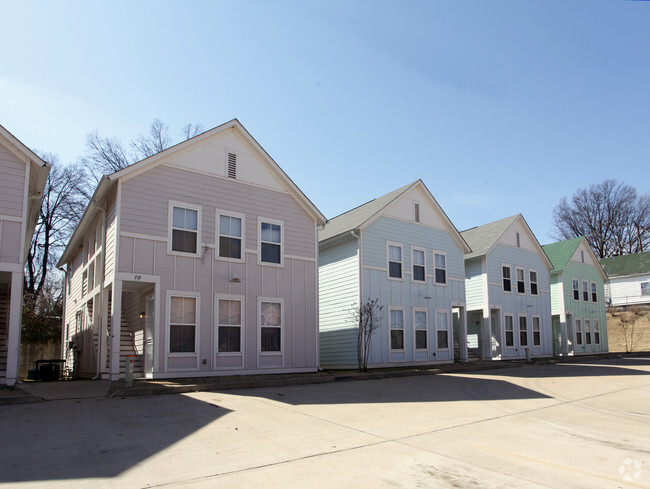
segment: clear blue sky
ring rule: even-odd
[[[177,142],[182,124],[200,122],[207,130],[236,116],[328,219],[421,177],[459,231],[521,212],[543,245],[550,241],[552,209],[562,197],[612,176],[636,187],[640,193],[650,193],[650,2],[618,0],[276,1],[0,1],[0,42],[4,50],[0,67],[0,123],[31,148],[58,154],[62,162],[76,161],[85,151],[85,134],[95,130],[104,136],[118,136],[124,143],[146,131],[155,117],[167,122]]]

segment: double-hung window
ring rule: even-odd
[[[434,265],[435,269],[434,272],[435,284],[447,284],[447,271],[446,254],[441,252],[434,251]]]
[[[446,311],[436,311],[436,319],[437,341],[437,349],[449,349],[449,313]]]
[[[388,266],[388,277],[394,279],[402,279],[403,261],[402,246],[398,244],[391,244],[387,244]]]
[[[537,272],[534,270],[530,270],[529,272],[530,286],[530,294],[533,295],[538,295],[538,289]]]
[[[520,294],[524,294],[526,293],[525,282],[525,273],[524,269],[520,268],[516,268],[517,289],[517,293]]]
[[[416,248],[412,248],[411,252],[412,260],[412,280],[416,282],[426,282],[426,277],[425,250]]]
[[[589,300],[588,282],[585,280],[583,280],[582,283],[582,289],[583,297],[583,301],[588,302]]]
[[[258,227],[260,235],[259,242],[259,263],[264,264],[283,265],[283,222],[268,219],[260,218]]]
[[[282,301],[274,300],[267,300],[261,299],[259,303],[260,331],[260,351],[264,353],[267,352],[282,352],[283,305]]]
[[[509,265],[502,265],[502,276],[503,290],[506,292],[511,292],[512,288],[511,285],[511,269]]]
[[[201,207],[188,204],[174,202],[170,202],[169,207],[169,223],[168,252],[177,253],[189,254],[197,256],[199,252],[200,239],[201,235],[200,229],[201,219]]]
[[[217,335],[218,353],[241,353],[242,339],[242,300],[236,299],[223,299],[219,298],[217,308],[217,326],[218,330]]]
[[[532,319],[533,342],[533,347],[537,347],[541,346],[541,336],[540,321],[540,317],[536,316],[533,316]]]
[[[596,345],[600,345],[600,332],[599,321],[598,319],[594,319],[594,341]]]
[[[427,310],[414,310],[414,318],[415,350],[428,350],[428,329]]]
[[[514,347],[514,324],[512,315],[504,315],[505,333],[505,341],[506,347]]]
[[[578,279],[572,279],[573,294],[573,298],[575,301],[579,301],[580,299],[579,283]]]
[[[527,320],[527,316],[519,316],[519,343],[520,347],[524,347],[528,346],[528,335]]]
[[[640,286],[641,286],[641,295],[644,296],[650,296],[650,282],[642,282]]]
[[[404,350],[404,311],[401,309],[393,309],[389,308],[390,326],[390,346],[391,350]]]
[[[576,344],[579,345],[583,345],[583,341],[582,324],[580,319],[575,319],[574,322],[575,322],[575,326]]]
[[[585,318],[584,322],[585,330],[585,335],[586,343],[587,345],[591,345],[592,341],[591,328],[590,320]]]
[[[595,282],[591,282],[591,298],[593,303],[597,302],[597,286]]]
[[[197,324],[197,297],[174,295],[169,295],[169,353],[196,353]]]
[[[245,221],[243,215],[221,211],[217,211],[217,252],[216,256],[220,259],[239,261],[243,260],[244,238],[243,240],[244,225]]]

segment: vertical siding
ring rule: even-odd
[[[6,215],[16,217],[22,217],[23,213],[25,185],[26,171],[26,164],[19,159],[3,145],[0,143],[0,215]]]
[[[564,292],[563,288],[562,277],[562,272],[556,272],[551,274],[550,279],[551,307],[551,311],[553,315],[560,314],[564,313],[564,305],[566,298],[562,296]]]
[[[467,307],[470,309],[483,305],[484,299],[484,284],[482,266],[482,257],[475,257],[465,261],[465,275],[466,279],[465,284]]]
[[[319,319],[320,341],[320,360],[322,366],[335,365],[353,365],[357,363],[357,327],[351,320],[351,309],[359,304],[360,291],[359,274],[359,259],[358,240],[351,237],[332,246],[321,247],[319,258]]]

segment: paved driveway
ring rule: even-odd
[[[208,488],[216,487],[421,488],[591,488],[650,487],[650,358],[629,359],[586,364],[536,366],[458,374],[314,385],[143,397],[60,400],[34,404],[0,406],[0,485],[15,487],[175,487]]]

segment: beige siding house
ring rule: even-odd
[[[25,262],[38,216],[42,196],[50,166],[42,160],[0,125],[0,385],[15,385],[18,374],[18,362],[20,343],[22,300]]]
[[[148,378],[192,377],[213,375],[315,371],[318,367],[317,254],[317,229],[326,219],[236,119],[103,178],[58,265],[66,267],[64,353],[68,365],[77,375],[116,379],[124,376],[126,357],[133,354],[136,373]]]

